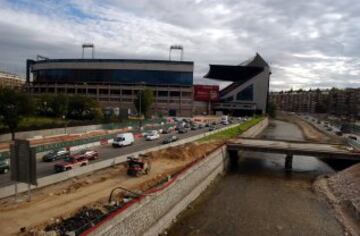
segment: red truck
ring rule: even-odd
[[[88,165],[89,161],[84,155],[74,155],[64,159],[65,160],[61,162],[54,165],[55,172],[60,172],[67,171],[72,169],[77,168]]]

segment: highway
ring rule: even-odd
[[[91,162],[90,164],[95,162],[114,158],[121,155],[124,155],[154,147],[160,145],[165,138],[172,135],[176,135],[180,140],[186,138],[203,133],[207,132],[209,128],[202,128],[204,129],[191,130],[184,134],[179,134],[175,131],[169,134],[161,134],[160,138],[156,140],[152,141],[147,141],[143,138],[139,139],[136,139],[134,145],[118,148],[113,148],[110,144],[103,146],[97,146],[89,149],[93,150],[97,150],[99,153],[99,158]],[[55,163],[61,161],[60,160],[53,162],[44,162],[38,157],[37,168],[37,177],[39,178],[47,176],[54,174],[54,167]],[[4,187],[15,183],[10,180],[10,172],[6,174],[0,174],[0,187]]]

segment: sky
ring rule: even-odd
[[[25,0],[0,0],[0,69],[24,75],[26,59],[35,59],[38,54],[51,58],[81,58],[81,44],[85,42],[95,43],[95,58],[168,59],[170,45],[179,44],[184,47],[184,60],[194,61],[194,83],[216,84],[219,82],[203,79],[209,68],[209,64],[222,64],[237,65],[258,53],[270,64],[272,72],[270,86],[273,91],[292,89],[360,87],[360,0],[343,0],[339,1],[329,0],[304,1],[292,0],[253,0],[249,1],[235,0],[115,0],[39,0],[35,1]],[[180,58],[178,52],[173,51],[172,59]]]

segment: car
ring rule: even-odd
[[[201,123],[202,124],[199,124],[198,128],[200,129],[205,128],[205,124]]]
[[[164,131],[161,133],[165,134],[168,134],[172,132],[174,128],[173,127],[169,127],[162,130]]]
[[[333,128],[329,127],[328,126],[327,131],[332,131],[332,129]]]
[[[81,155],[74,155],[64,159],[65,160],[61,162],[54,165],[54,169],[56,173],[57,172],[69,171],[69,170],[81,167],[88,165],[89,160],[83,156]]]
[[[179,128],[178,131],[179,134],[183,134],[188,132],[188,129],[184,128]]]
[[[183,127],[187,129],[190,129],[191,127],[192,126],[188,123],[186,123]]]
[[[216,129],[216,127],[214,126],[210,126],[209,129],[209,131],[212,131]]]
[[[87,159],[91,161],[91,160],[95,160],[98,159],[99,155],[97,151],[95,150],[83,150],[81,151],[77,154],[73,155],[76,156],[82,156]]]
[[[348,138],[356,141],[357,139],[357,137],[355,136],[349,135]]]
[[[156,139],[160,138],[160,136],[158,132],[159,131],[153,130],[146,136],[145,140],[146,139],[148,141],[156,140]]]
[[[221,124],[225,125],[229,125],[229,121],[227,120],[223,120],[222,119]]]
[[[0,159],[0,173],[5,174],[10,170],[10,159]]]
[[[69,157],[70,153],[69,151],[65,150],[53,150],[43,156],[42,159],[45,162],[50,162],[55,161],[61,159],[65,159],[63,158]]]
[[[344,134],[340,131],[336,131],[335,134],[338,136],[342,136]]]
[[[167,137],[163,140],[162,144],[166,144],[177,141],[178,139],[178,137],[174,135]]]
[[[198,125],[192,125],[191,128],[191,130],[197,130],[198,129]]]

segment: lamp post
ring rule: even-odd
[[[65,123],[64,131],[66,135],[67,133],[67,126],[66,117],[64,114],[62,117]]]

